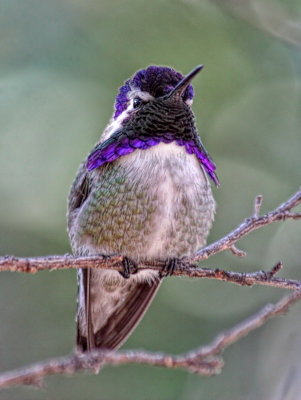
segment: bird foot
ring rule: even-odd
[[[129,279],[130,275],[135,274],[138,272],[138,265],[131,259],[125,256],[124,256],[122,261],[123,267],[123,271],[121,272],[119,272],[123,278],[128,279]]]
[[[181,260],[177,258],[168,258],[165,264],[159,273],[160,278],[173,275],[174,271],[179,268],[181,264]]]

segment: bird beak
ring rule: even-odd
[[[179,82],[178,83],[171,91],[166,97],[182,98],[181,97],[181,96],[192,80],[201,70],[203,67],[203,65],[200,65],[195,68]]]

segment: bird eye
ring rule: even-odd
[[[133,108],[135,109],[139,107],[143,104],[143,102],[139,97],[135,97],[133,101]]]

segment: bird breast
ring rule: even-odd
[[[201,165],[195,155],[188,154],[184,147],[173,142],[169,144],[161,143],[146,150],[137,150],[107,165],[104,170],[98,169],[94,170],[94,188],[78,216],[81,229],[79,229],[81,253],[90,254],[105,253],[103,254],[121,253],[136,260],[157,258],[178,257],[191,254],[204,245],[214,216],[215,204],[212,194],[210,185]]]

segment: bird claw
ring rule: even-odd
[[[177,268],[178,269],[181,264],[181,260],[180,260],[177,258],[168,258],[165,264],[159,273],[160,278],[173,275],[173,274]]]
[[[130,275],[135,274],[138,272],[138,267],[136,263],[131,259],[125,256],[124,255],[122,262],[123,266],[123,270],[121,273],[121,271],[119,272],[123,278],[128,279],[130,278]]]

